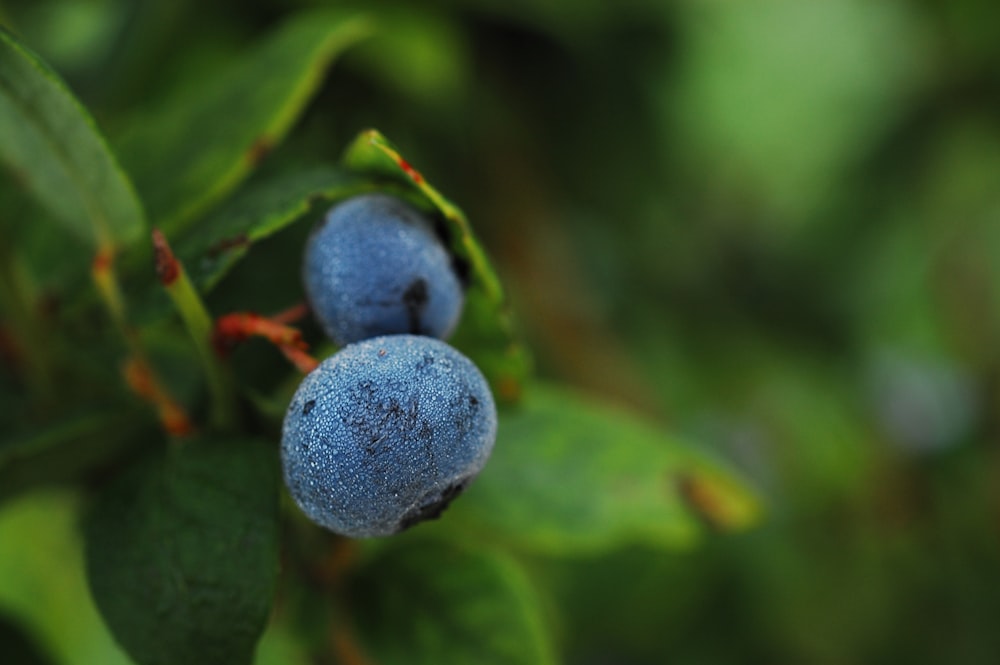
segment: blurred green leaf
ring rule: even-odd
[[[300,637],[289,623],[288,619],[277,612],[278,616],[273,618],[263,634],[257,647],[254,660],[254,665],[310,665],[314,662],[309,656],[307,647],[301,643]]]
[[[95,244],[109,246],[134,240],[139,236],[145,225],[142,207],[129,181],[120,168],[89,114],[77,100],[56,73],[0,26],[0,154],[13,170],[14,177],[30,189],[39,202],[74,232]]]
[[[103,492],[85,524],[88,577],[96,603],[117,640],[140,665],[163,663],[249,663],[270,611],[278,570],[277,475],[273,448],[253,440],[193,440],[167,450],[165,454],[127,471]]]
[[[8,665],[45,665],[52,662],[39,650],[39,648],[17,623],[0,613],[0,654],[3,654],[4,662]]]
[[[105,630],[88,592],[83,569],[83,558],[78,526],[78,498],[76,494],[60,491],[34,492],[0,507],[0,607],[22,621],[56,662],[71,665],[78,663],[100,663],[104,665],[126,665],[129,661]]]
[[[514,560],[494,552],[478,551],[442,543],[408,541],[406,547],[391,545],[382,550],[356,575],[351,578],[349,611],[366,648],[380,665],[463,665],[469,663],[485,665],[542,665],[556,662],[543,625],[539,599],[523,571]]]
[[[128,437],[139,420],[132,415],[124,416],[119,410],[95,409],[53,419],[43,425],[0,439],[0,501],[37,485],[74,479],[99,467],[135,443]]]
[[[353,14],[333,11],[318,11],[296,15],[242,59],[195,88],[185,90],[149,116],[136,118],[137,124],[121,138],[121,154],[149,208],[150,217],[169,234],[174,233],[237,186],[284,137],[321,84],[328,68],[339,54],[370,31],[367,21]]]
[[[533,384],[520,406],[501,413],[497,442],[490,461],[464,497],[454,503],[439,526],[477,533],[536,552],[559,555],[598,552],[635,541],[670,548],[691,546],[699,537],[704,522],[721,529],[742,529],[756,521],[760,507],[748,489],[720,467],[635,416],[559,388]]]
[[[352,57],[352,64],[362,69],[366,76],[404,97],[418,114],[432,112],[436,114],[461,113],[467,110],[460,97],[472,73],[472,59],[468,37],[461,31],[459,22],[443,13],[439,13],[422,6],[402,5],[381,7],[378,18],[379,31],[357,48]]]
[[[483,249],[475,237],[464,213],[429,184],[422,174],[412,167],[392,144],[376,130],[371,129],[360,134],[345,152],[344,161],[347,167],[360,173],[410,186],[425,199],[425,207],[434,210],[444,222],[444,230],[458,268],[467,281],[465,306],[461,322],[451,341],[474,361],[490,382],[499,401],[510,402],[519,399],[524,381],[529,373],[531,364],[528,352],[516,339],[512,319],[501,283]]]
[[[307,215],[319,201],[339,199],[375,189],[372,182],[332,168],[319,166],[308,170],[291,172],[261,181],[251,180],[219,210],[200,223],[177,243],[177,253],[201,292],[210,291],[247,252],[252,244],[268,237]]]
[[[37,309],[37,304],[45,292],[53,293],[57,291],[69,301],[75,301],[74,297],[77,292],[93,288],[88,276],[93,258],[90,251],[90,239],[71,234],[59,234],[57,242],[52,241],[60,229],[60,222],[25,189],[12,179],[7,179],[0,173],[0,200],[4,204],[0,218],[0,272],[0,279],[6,282],[0,289],[0,309],[8,321],[15,320],[15,327],[32,325],[41,313]],[[34,317],[17,312],[28,301],[35,301]]]
[[[927,58],[933,58],[920,34],[922,25],[899,4],[855,2],[803,3],[781,0],[758,7],[737,3],[682,3],[687,48],[670,85],[661,85],[657,91],[665,117],[674,117],[680,122],[669,149],[694,156],[698,161],[687,168],[710,171],[715,185],[729,182],[736,192],[752,191],[769,212],[765,219],[772,224],[805,222],[832,197],[846,172],[905,108],[904,104],[924,82]]]

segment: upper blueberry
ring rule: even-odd
[[[288,407],[283,427],[282,459],[285,482],[294,500],[311,520],[333,531],[353,537],[391,535],[421,520],[436,517],[482,469],[494,445],[497,424],[494,400],[483,376],[471,361],[444,342],[424,336],[398,335],[375,338],[346,346],[305,377]]]
[[[463,287],[452,265],[452,257],[424,215],[400,199],[384,194],[370,194],[354,197],[334,206],[310,237],[306,247],[303,271],[305,290],[318,321],[334,342],[341,345],[380,335],[411,333],[447,339],[459,320],[464,299]]]

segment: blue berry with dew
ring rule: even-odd
[[[438,517],[451,501],[465,489],[485,465],[495,442],[497,423],[496,407],[486,380],[472,362],[448,344],[426,336],[396,335],[373,338],[344,347],[305,377],[289,405],[284,422],[281,451],[284,479],[293,499],[312,521],[336,533],[356,538],[392,535],[424,520]]]
[[[306,245],[303,273],[306,294],[317,319],[328,336],[339,346],[381,335],[398,334],[416,334],[445,339],[452,333],[459,320],[464,302],[464,289],[453,258],[428,217],[401,199],[380,193],[356,196],[334,206],[313,232]]]

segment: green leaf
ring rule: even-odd
[[[307,215],[319,201],[332,201],[375,189],[374,183],[332,168],[320,167],[272,176],[265,180],[252,179],[220,209],[204,220],[177,242],[177,254],[186,267],[192,279],[201,292],[208,292],[245,256],[251,245],[272,235]]]
[[[278,516],[276,454],[272,446],[249,440],[210,441],[196,440],[171,448],[165,454],[127,471],[103,492],[85,524],[87,571],[93,596],[113,635],[139,665],[178,663],[249,663],[269,615],[278,569]]]
[[[922,28],[913,15],[894,3],[832,3],[822,5],[793,3],[752,7],[748,5],[690,5],[676,14],[678,28],[685,36],[685,57],[670,74],[671,94],[657,94],[659,112],[674,119],[685,147],[675,143],[667,147],[683,159],[697,159],[684,167],[694,173],[713,165],[712,182],[754,191],[763,223],[803,225],[820,219],[815,213],[844,193],[838,184],[885,130],[900,121],[906,101],[923,84],[922,73],[912,64],[929,56],[919,36]],[[809,149],[803,149],[800,138],[810,136]],[[660,143],[653,151],[662,152],[667,144]],[[762,95],[763,90],[782,92]]]
[[[288,619],[276,613],[262,636],[257,648],[253,665],[311,665],[315,662],[309,655],[307,646],[289,623]]]
[[[142,208],[131,185],[101,135],[91,117],[55,72],[7,31],[0,27],[0,155],[13,170],[14,174],[54,216],[77,234],[97,245],[108,247],[137,239],[145,226]]]
[[[448,544],[426,541],[418,544],[407,538],[406,546],[392,545],[380,550],[359,573],[351,578],[349,612],[360,634],[364,646],[379,665],[463,665],[469,663],[484,665],[541,665],[556,662],[542,619],[539,599],[522,570],[514,560],[498,553],[468,549]]]
[[[0,651],[4,656],[4,662],[10,665],[45,665],[53,661],[46,657],[34,642],[22,629],[18,623],[10,619],[0,612]]]
[[[632,415],[562,389],[534,384],[518,407],[502,413],[495,450],[486,467],[464,496],[453,503],[438,527],[480,534],[535,552],[558,555],[599,552],[637,541],[666,548],[688,547],[697,541],[705,522],[722,529],[742,529],[755,522],[759,510],[755,498],[732,475],[658,429]]]
[[[44,425],[0,439],[0,502],[34,486],[72,480],[102,467],[134,446],[134,442],[129,435],[135,432],[140,419],[131,415],[123,415],[120,409],[109,410],[96,408],[54,420]]]
[[[359,135],[346,151],[344,158],[345,165],[356,172],[408,186],[424,199],[425,206],[437,213],[443,221],[452,253],[467,274],[466,300],[462,320],[450,343],[467,353],[489,380],[499,401],[510,402],[519,399],[523,384],[530,371],[531,362],[527,351],[516,339],[513,322],[501,283],[463,212],[431,186],[421,173],[412,167],[389,141],[376,130],[367,130]]]
[[[0,606],[20,619],[57,663],[99,663],[103,665],[128,665],[128,659],[116,645],[104,626],[88,592],[83,567],[82,544],[79,532],[79,498],[75,493],[59,490],[33,492],[0,507]],[[0,648],[4,664],[9,663],[7,652]]]
[[[284,137],[321,84],[328,68],[340,53],[369,32],[367,20],[337,11],[318,11],[298,15],[281,26],[273,35],[228,68],[208,77],[201,86],[185,90],[152,115],[141,119],[121,140],[121,154],[147,204],[150,216],[168,235],[174,235],[191,220],[234,189]]]

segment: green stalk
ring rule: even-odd
[[[99,244],[92,266],[92,276],[101,299],[111,318],[127,345],[129,355],[124,369],[126,380],[132,390],[155,406],[166,433],[176,442],[191,433],[193,426],[184,409],[164,388],[148,360],[143,347],[136,332],[128,323],[124,297],[114,264],[116,245],[105,237]]]
[[[114,246],[107,244],[102,244],[94,258],[92,266],[92,275],[99,295],[115,326],[125,339],[131,351],[136,351],[137,342],[127,322],[123,293],[113,264],[115,251]]]
[[[231,377],[226,366],[222,363],[212,347],[213,320],[182,264],[177,260],[160,230],[153,230],[153,238],[158,276],[179,314],[193,341],[205,374],[212,399],[211,421],[214,426],[221,429],[232,429],[236,422],[236,405]]]

